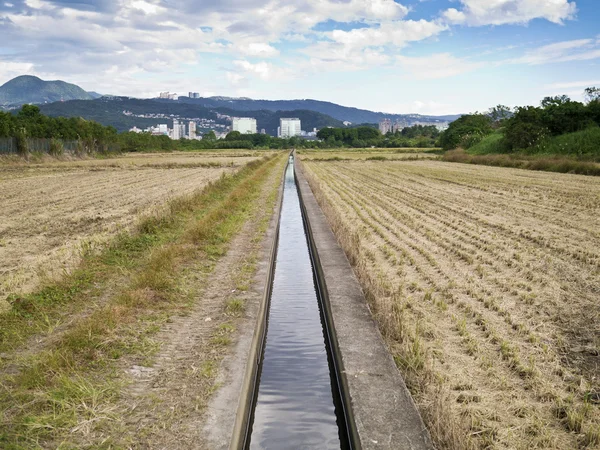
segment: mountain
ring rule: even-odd
[[[456,120],[462,114],[437,116],[413,114],[390,114],[343,106],[334,103],[309,99],[295,100],[255,100],[244,98],[212,97],[195,99],[180,96],[178,102],[183,103],[197,104],[207,108],[217,108],[221,107],[239,111],[249,111],[264,110],[276,112],[282,110],[308,110],[327,115],[340,121],[348,121],[354,124],[371,123],[376,123],[387,117],[393,121],[399,120],[411,123],[419,121],[444,122]]]
[[[29,103],[39,104],[78,99],[88,100],[94,97],[78,86],[58,80],[56,81],[46,81],[34,76],[19,76],[9,81],[0,87],[0,106],[17,106]]]
[[[307,110],[270,111],[264,110],[247,111],[243,112],[224,107],[206,107],[200,104],[174,101],[160,101],[156,99],[139,99],[124,97],[110,97],[106,96],[95,100],[76,100],[40,105],[42,113],[51,116],[80,117],[114,127],[119,131],[126,131],[135,126],[143,128],[160,123],[166,123],[171,126],[173,117],[203,119],[209,119],[219,124],[230,125],[230,121],[225,116],[247,116],[256,118],[258,131],[263,128],[271,135],[276,135],[279,119],[283,117],[297,117],[301,119],[303,129],[310,130],[327,126],[342,127],[342,122],[324,114]],[[150,117],[153,115],[161,115],[161,117]]]
[[[94,91],[88,91],[87,93],[94,99],[100,98],[104,95],[98,93]]]

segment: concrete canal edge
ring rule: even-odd
[[[341,366],[343,382],[362,449],[418,450],[433,449],[429,434],[402,377],[385,345],[367,306],[367,302],[345,254],[339,245],[298,164],[296,168],[297,182],[317,254],[320,261],[320,271],[328,296],[329,308]]]

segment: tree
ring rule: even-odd
[[[497,106],[490,108],[489,113],[488,113],[490,117],[494,123],[499,124],[513,115],[513,113],[510,107],[504,105],[498,104]]]
[[[536,145],[549,134],[549,129],[545,126],[543,116],[544,112],[541,108],[530,106],[525,107],[519,107],[513,117],[507,121],[505,129],[505,136],[504,140],[506,145],[513,150],[529,148]]]
[[[203,135],[203,140],[212,141],[216,141],[217,139],[216,135],[214,131],[215,130],[210,130],[209,132]]]
[[[230,131],[226,136],[225,140],[228,141],[237,141],[241,140],[242,134],[238,131]]]
[[[566,95],[560,95],[562,96],[546,97],[541,101],[541,104],[542,108],[545,108],[553,106],[560,106],[567,103],[571,101],[571,99]]]
[[[600,88],[596,87],[589,87],[585,89],[585,96],[587,103],[598,102],[600,102]]]
[[[443,132],[440,137],[440,143],[444,150],[450,150],[458,147],[466,141],[470,145],[476,144],[477,139],[481,140],[485,136],[489,134],[493,131],[491,118],[487,115],[476,113],[475,114],[463,115],[458,119],[450,123],[448,129]]]

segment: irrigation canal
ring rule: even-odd
[[[322,297],[320,293],[322,288],[315,270],[315,258],[311,252],[294,171],[294,157],[290,155],[290,160],[285,173],[283,198],[280,215],[279,234],[269,306],[267,330],[255,388],[254,407],[249,418],[244,447],[248,449],[316,448],[323,449],[352,449],[342,395],[332,349],[332,340],[327,328]]]

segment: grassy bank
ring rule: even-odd
[[[585,130],[561,135],[545,139],[537,145],[526,150],[511,152],[507,151],[502,131],[497,131],[483,138],[480,142],[466,150],[458,149],[446,152],[443,157],[444,161],[536,170],[565,173],[571,173],[600,176],[600,127],[592,127]]]
[[[274,157],[250,163],[233,175],[223,177],[195,194],[173,200],[160,212],[140,222],[135,232],[119,236],[99,254],[86,254],[77,270],[60,282],[49,285],[29,295],[10,297],[10,310],[0,317],[0,448],[16,448],[44,446],[74,448],[76,438],[106,423],[118,421],[113,405],[119,398],[123,385],[117,369],[119,359],[127,355],[150,359],[158,348],[152,338],[171,315],[188,310],[192,301],[190,293],[180,286],[186,267],[193,262],[205,281],[218,259],[226,252],[229,242],[247,219],[260,193],[263,182],[283,157]]]

